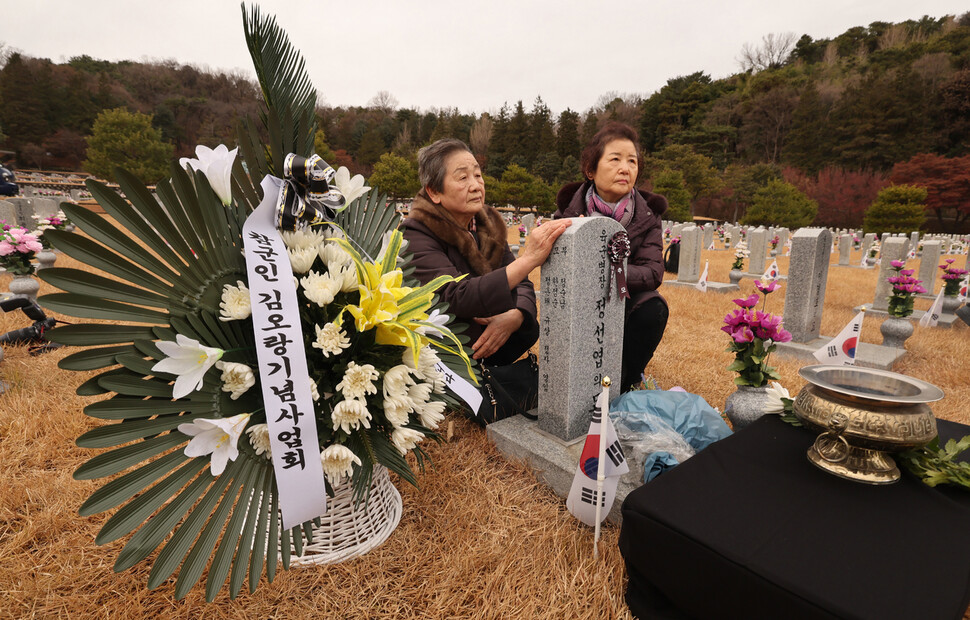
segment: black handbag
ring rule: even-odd
[[[482,384],[480,388],[483,398],[477,414],[470,417],[482,426],[518,414],[533,420],[538,419],[535,415],[527,413],[538,405],[538,365],[536,356],[531,353],[527,357],[508,365],[494,366],[482,365]]]
[[[667,248],[663,254],[664,262],[664,268],[666,272],[677,274],[679,267],[679,263],[680,243],[671,243]]]

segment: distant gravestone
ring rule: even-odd
[[[682,232],[687,225],[683,223],[680,223],[675,225],[672,229],[672,237],[680,236]]]
[[[713,242],[714,228],[712,224],[708,224],[703,227],[703,249],[705,250],[709,248]]]
[[[535,215],[530,213],[531,214],[527,214],[521,218],[521,224],[525,227],[527,236],[532,231],[535,226]]]
[[[681,241],[677,282],[694,283],[698,282],[700,274],[701,253],[703,240],[701,228],[694,226],[688,226],[681,231]]]
[[[787,244],[790,234],[789,228],[782,228],[775,232],[779,236],[778,249],[779,253],[783,253],[783,251]]]
[[[832,232],[825,229],[802,228],[793,234],[785,302],[783,325],[790,332],[794,342],[808,342],[819,337],[829,264],[829,249],[832,244]]]
[[[929,295],[934,295],[938,267],[940,260],[942,245],[941,241],[937,240],[923,241],[923,248],[918,275],[918,279],[922,281],[922,285]]]
[[[612,217],[572,218],[572,224],[556,242],[548,259],[541,269],[540,362],[538,424],[540,429],[565,441],[571,440],[587,432],[603,375],[612,378],[611,398],[619,395],[625,303],[617,293],[615,281],[608,301],[605,296],[610,278],[610,265],[606,252],[608,242],[615,233],[624,230]]]
[[[848,234],[844,234],[839,237],[838,247],[839,251],[839,260],[838,264],[841,266],[848,266],[850,262],[850,256],[852,240],[852,236]]]
[[[862,244],[862,253],[863,257],[866,257],[876,238],[875,233],[868,233],[863,237]]]
[[[765,271],[767,251],[768,233],[764,228],[759,227],[748,232],[749,260],[748,272],[752,274],[761,274]]]
[[[919,242],[920,240],[918,231],[913,231],[910,235],[910,249],[916,250],[919,246]]]
[[[890,263],[894,260],[905,260],[909,238],[903,237],[887,237],[881,247],[881,261],[872,309],[879,311],[888,311],[888,298],[892,286],[886,279],[891,276],[892,267]]]
[[[33,212],[40,217],[47,218],[57,214],[59,210],[59,203],[55,200],[48,198],[33,198]]]
[[[0,222],[12,225],[17,225],[17,208],[15,204],[6,200],[2,200],[0,203]]]
[[[30,229],[33,229],[34,220],[31,216],[34,214],[33,205],[34,198],[28,198],[12,197],[7,199],[11,203],[15,205],[16,209],[16,225]]]

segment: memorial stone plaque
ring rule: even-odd
[[[829,249],[832,244],[832,232],[826,229],[814,228],[801,228],[792,235],[791,255],[785,299],[783,326],[791,333],[793,342],[808,342],[819,337],[829,264]]]
[[[922,281],[922,285],[928,294],[935,294],[935,287],[938,269],[938,265],[941,264],[941,257],[942,243],[938,240],[923,241],[923,249],[917,278]]]
[[[839,247],[839,260],[838,264],[841,266],[848,266],[850,262],[850,256],[852,240],[852,236],[848,234],[844,234],[839,237],[838,249]]]
[[[750,255],[749,260],[748,272],[754,274],[762,274],[766,268],[766,264],[768,233],[764,228],[759,227],[748,232],[748,242]]]
[[[705,250],[709,248],[713,242],[714,228],[712,224],[706,224],[703,228],[703,244],[702,248]]]
[[[701,228],[694,226],[688,226],[681,231],[681,243],[677,281],[679,282],[694,283],[698,282],[700,274],[701,253],[703,240]]]
[[[567,442],[587,432],[603,376],[612,377],[611,398],[619,396],[624,323],[625,300],[617,294],[615,281],[607,301],[607,287],[610,282],[610,265],[606,251],[608,242],[615,233],[624,230],[612,217],[572,218],[572,224],[556,242],[548,259],[541,269],[538,424],[540,429]]]

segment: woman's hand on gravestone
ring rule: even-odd
[[[546,222],[532,231],[527,238],[524,249],[520,249],[519,256],[533,264],[533,268],[540,266],[545,262],[549,255],[555,242],[571,223],[570,219],[560,219]]]
[[[489,357],[495,353],[522,324],[524,319],[522,312],[516,308],[490,317],[479,317],[473,318],[476,322],[486,327],[483,333],[472,346],[474,353],[472,357],[477,360]]]

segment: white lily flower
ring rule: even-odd
[[[791,399],[788,390],[776,382],[771,382],[771,386],[765,389],[769,399],[764,408],[764,413],[775,413],[779,414],[784,413],[785,409],[784,403],[781,399]]]
[[[349,171],[346,167],[340,166],[337,170],[332,182],[345,198],[347,205],[367,193],[371,188],[368,186],[364,186],[364,177],[359,174],[351,178]]]
[[[325,475],[332,485],[340,481],[343,476],[349,476],[353,473],[353,464],[361,465],[361,461],[350,449],[342,445],[334,444],[321,451],[321,462]]]
[[[161,352],[167,356],[152,367],[153,371],[163,372],[177,375],[173,389],[173,399],[181,398],[202,387],[205,373],[221,358],[224,353],[222,349],[203,346],[197,341],[180,334],[176,334],[176,342],[166,341],[160,341],[155,344]]]
[[[438,309],[433,309],[426,321],[441,327],[445,327],[450,319],[449,315],[442,313],[440,313]],[[443,337],[443,333],[437,329],[425,326],[420,326],[414,330],[415,332],[426,336]]]
[[[216,476],[221,475],[225,469],[228,461],[234,461],[238,455],[237,442],[252,414],[245,413],[228,418],[206,419],[197,419],[191,423],[182,424],[178,425],[178,431],[193,438],[184,450],[185,456],[196,457],[212,454],[210,465],[211,473]]]
[[[229,362],[218,361],[215,365],[217,369],[222,370],[221,380],[223,381],[222,391],[231,393],[229,398],[236,400],[251,387],[256,384],[255,376],[251,368],[245,364]]]
[[[180,165],[187,170],[190,166],[203,173],[224,205],[230,205],[232,201],[231,188],[231,170],[238,151],[238,147],[230,150],[224,145],[220,144],[214,150],[202,145],[198,145],[195,150],[197,158],[180,158]]]

